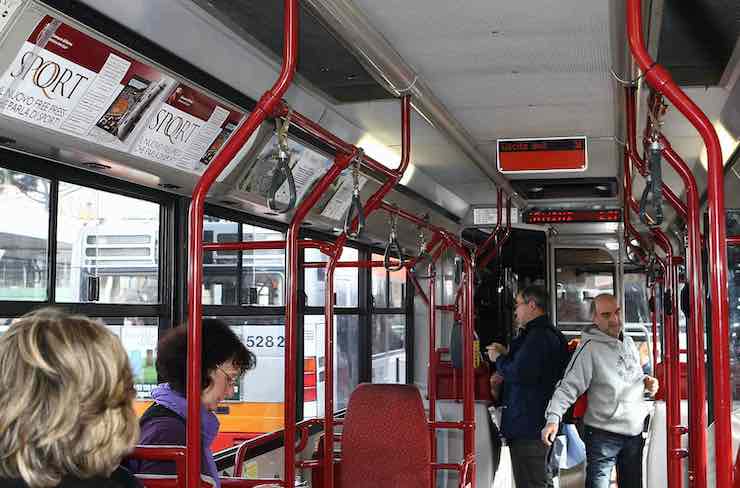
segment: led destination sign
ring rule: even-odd
[[[497,151],[498,169],[503,173],[528,172],[582,171],[587,168],[587,143],[585,137],[571,137],[569,138],[532,139],[498,139]]]

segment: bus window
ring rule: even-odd
[[[210,251],[204,253],[203,298],[203,305],[237,305],[238,276],[238,267],[239,251]],[[207,216],[204,225],[204,242],[210,243],[239,242],[239,224],[233,221]]]
[[[284,377],[284,361],[285,335],[284,316],[278,316],[222,316],[214,317],[227,323],[247,347],[257,358],[256,367],[246,373],[241,377],[232,397],[226,399],[225,406],[218,411],[222,432],[260,433],[283,429]]]
[[[6,209],[0,218],[0,300],[27,301],[42,301],[47,299],[48,248],[49,234],[49,180],[26,174],[0,168],[0,208]],[[59,241],[58,248],[70,250],[71,243]]]
[[[242,304],[254,306],[284,306],[285,268],[285,249],[276,249],[274,250],[247,250],[242,253]],[[280,240],[284,239],[284,234],[278,231],[245,224],[242,229],[242,240],[247,241],[259,241]]]
[[[406,383],[406,362],[405,339],[406,316],[402,314],[374,314],[372,318],[372,383]]]
[[[394,308],[400,308],[404,307],[406,279],[406,268],[402,268],[401,270],[388,273],[389,277],[389,307]]]
[[[334,276],[335,307],[358,307],[358,268],[336,268]],[[304,273],[304,289],[307,296],[306,305],[324,307],[324,294],[325,272],[324,268],[305,268]],[[305,249],[305,262],[327,262],[328,258],[316,249]],[[359,250],[345,246],[340,261],[357,261],[359,257]]]
[[[384,267],[373,267],[371,273],[372,305],[376,308],[383,308],[388,307],[388,273]],[[373,261],[383,261],[384,255],[372,253],[371,257]]]
[[[137,395],[137,399],[144,400],[149,399],[151,390],[158,384],[158,380],[156,368],[156,357],[158,337],[159,319],[155,317],[98,317],[111,331],[119,337],[127,353],[134,376],[134,385]]]
[[[360,359],[357,345],[359,341],[359,319],[357,315],[335,314],[334,332],[334,411],[346,408],[350,394],[359,382],[359,371]],[[305,315],[304,321],[304,419],[323,415],[324,401],[324,356],[323,352],[324,336],[324,315]],[[315,384],[315,395],[310,389]]]
[[[555,251],[555,276],[557,285],[556,296],[556,312],[557,324],[559,328],[575,333],[579,333],[583,326],[593,323],[590,312],[591,299],[602,293],[614,293],[614,263],[608,252],[600,249],[578,249],[562,248]]]
[[[625,325],[629,324],[642,325],[650,328],[652,323],[649,309],[648,300],[649,293],[646,287],[646,277],[644,273],[630,272],[625,272],[623,277],[624,295],[624,304]]]
[[[58,245],[56,260],[57,273],[56,286],[57,302],[81,302],[153,304],[159,302],[158,290],[159,278],[159,228],[160,206],[155,203],[64,182],[59,183],[58,238],[59,243],[71,243],[71,246]],[[98,296],[92,296],[91,280],[97,280]]]
[[[729,318],[730,336],[729,343],[730,349],[729,353],[730,363],[731,384],[733,402],[740,402],[740,246],[728,246],[728,263],[729,305]]]

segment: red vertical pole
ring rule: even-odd
[[[463,324],[463,417],[464,439],[464,459],[469,459],[474,456],[475,448],[475,426],[474,393],[473,342],[474,328],[474,268],[472,259],[467,249],[451,236],[445,235],[447,243],[464,260],[464,289],[462,298]],[[470,485],[475,488],[476,466],[473,460],[469,473],[471,477]]]
[[[667,460],[667,476],[668,486],[672,488],[681,488],[683,481],[683,474],[681,468],[681,459],[684,453],[681,448],[681,440],[680,387],[678,345],[677,300],[677,270],[675,266],[671,242],[662,230],[656,229],[652,231],[656,242],[666,253],[665,281],[666,287],[666,295],[671,299],[671,306],[669,307],[672,313],[665,313],[663,354],[664,376],[663,383],[659,387],[665,390],[666,414]]]
[[[657,313],[655,301],[658,300],[655,293],[656,287],[655,283],[654,285],[650,287],[651,299],[653,306],[651,309],[652,335],[653,346],[652,347],[652,353],[653,366],[654,368],[658,361],[657,350],[658,345],[657,322]]]
[[[428,295],[428,325],[429,342],[428,353],[428,383],[427,390],[429,402],[429,410],[431,453],[431,486],[436,488],[437,473],[433,466],[437,461],[436,430],[434,423],[436,420],[436,388],[437,372],[436,349],[436,317],[437,313],[436,308],[436,271],[433,269],[429,276],[428,284],[429,288]]]
[[[680,89],[671,78],[669,73],[652,59],[644,46],[642,31],[642,13],[640,0],[627,0],[627,25],[630,48],[649,85],[662,94],[690,121],[701,135],[707,150],[708,170],[709,243],[711,270],[710,274],[712,314],[713,364],[715,375],[714,402],[715,424],[715,462],[717,487],[729,487],[732,481],[732,452],[730,420],[729,319],[729,308],[727,292],[726,236],[724,204],[723,165],[719,140],[711,123],[703,113]],[[701,453],[692,453],[694,470],[704,469],[701,473],[693,472],[697,487],[706,487],[706,419],[697,419],[690,414],[693,423],[691,431],[692,436],[698,434],[702,443],[694,443]],[[703,364],[703,349],[696,352],[702,357],[692,359]],[[698,315],[701,309],[694,309],[691,316]],[[692,396],[692,400],[697,401],[703,399]],[[701,282],[701,273],[695,282]],[[703,420],[705,425],[698,425]],[[703,329],[701,340],[703,344]]]
[[[217,155],[201,177],[193,191],[189,217],[189,233],[188,237],[189,263],[188,298],[189,325],[187,361],[187,416],[189,420],[186,431],[186,476],[185,483],[188,488],[200,487],[201,454],[202,450],[200,431],[201,391],[202,305],[203,260],[203,222],[205,198],[212,184],[261,123],[271,114],[287,89],[295,72],[297,48],[298,16],[297,0],[284,0],[285,11],[284,28],[283,65],[278,79],[271,89],[262,96],[254,110]],[[286,448],[286,453],[292,451]]]
[[[334,487],[334,471],[333,467],[334,451],[334,397],[333,393],[334,375],[334,345],[333,341],[334,323],[334,282],[333,278],[337,263],[341,257],[344,247],[338,247],[331,256],[326,268],[325,293],[325,349],[324,353],[325,361],[324,371],[325,375],[324,436],[324,473],[325,487]]]

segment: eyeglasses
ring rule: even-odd
[[[239,376],[234,377],[228,373],[220,366],[217,365],[216,367],[219,371],[223,373],[227,380],[227,382],[228,386],[233,388],[237,386],[239,381]]]

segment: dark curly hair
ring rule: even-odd
[[[253,369],[256,365],[256,356],[246,348],[239,338],[227,324],[221,320],[215,319],[202,319],[203,325],[201,363],[201,387],[204,391],[211,384],[210,373],[215,370],[217,366],[231,360],[241,373]],[[156,367],[161,381],[168,382],[171,388],[184,395],[186,391],[187,363],[187,337],[188,329],[186,325],[181,325],[166,332],[158,344]]]

